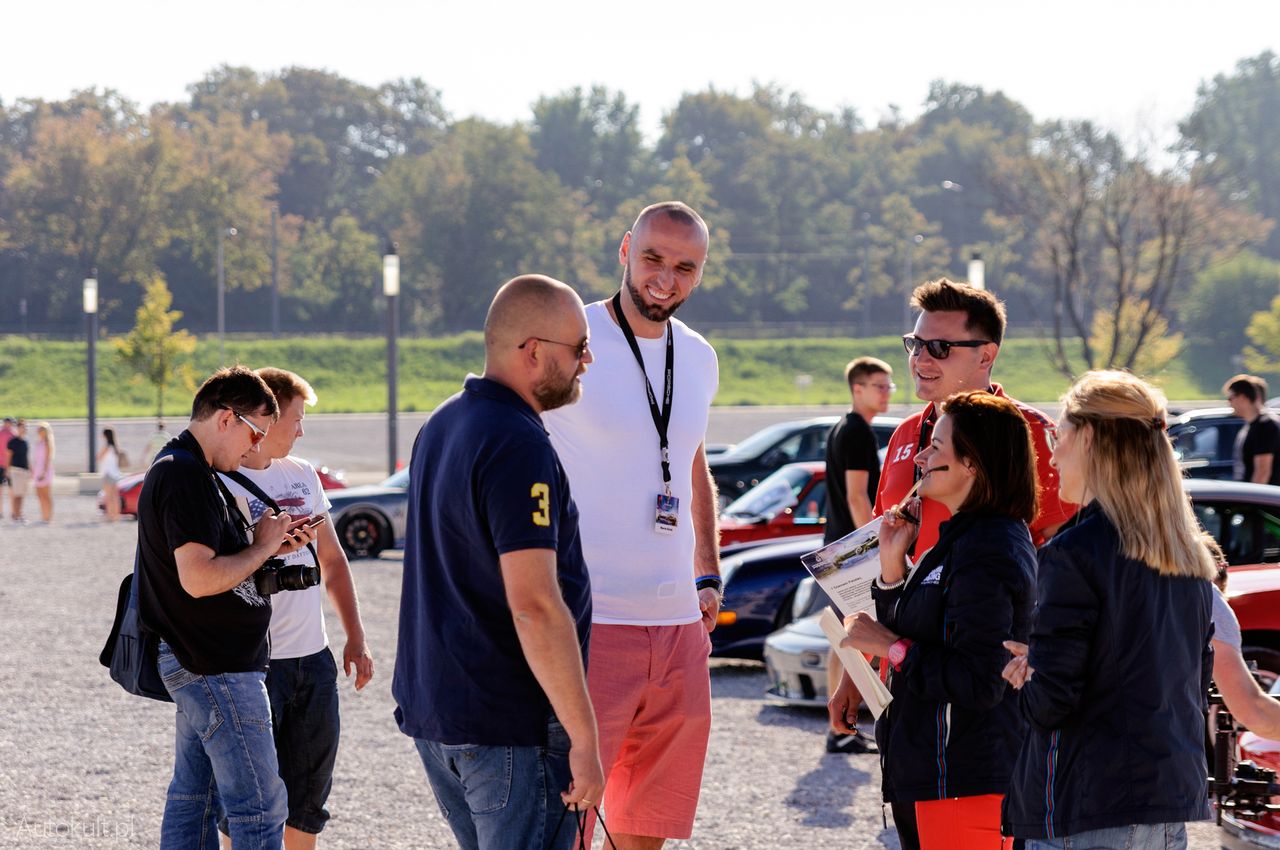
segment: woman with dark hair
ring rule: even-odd
[[[1005,676],[1020,692],[1021,713],[1029,723],[1028,737],[1018,757],[1004,815],[1006,830],[1033,848],[1186,848],[1185,821],[1208,818],[1203,710],[1213,662],[1210,641],[1214,564],[1181,481],[1181,471],[1165,429],[1166,401],[1157,389],[1126,372],[1096,371],[1085,374],[1067,391],[1053,454],[1062,498],[1084,505],[1074,525],[1060,532],[1039,554],[1037,609],[1029,646],[1014,642]]]
[[[922,474],[920,494],[943,503],[953,514],[940,528],[939,542],[910,567],[905,554],[919,527],[906,504],[885,513],[880,530],[881,575],[873,587],[877,618],[861,613],[847,619],[845,645],[888,659],[893,667],[887,683],[894,699],[875,725],[882,758],[884,800],[891,805],[903,850],[974,850],[1003,847],[999,810],[1026,727],[1018,714],[1015,694],[1000,676],[1008,657],[1002,643],[1028,635],[1032,611],[1035,551],[1027,525],[1037,514],[1036,464],[1030,429],[1015,404],[983,391],[955,394],[944,402],[930,444],[915,457]],[[832,723],[838,729],[851,728],[851,720],[833,707],[845,704],[839,691],[832,701]]]
[[[107,522],[115,522],[119,517],[121,509],[118,484],[123,476],[120,463],[120,455],[117,445],[114,430],[108,427],[102,430],[103,444],[97,455],[97,461],[101,472],[106,518]]]

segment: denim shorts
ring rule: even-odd
[[[1187,850],[1187,838],[1185,823],[1131,825],[1093,830],[1053,839],[1027,839],[1025,846],[1026,850]]]
[[[340,729],[339,700],[336,683],[337,667],[331,651],[327,648],[306,657],[285,659],[272,658],[266,678],[280,775],[287,789],[289,812],[286,825],[302,832],[313,834],[321,832],[330,816],[326,806],[331,787]]]

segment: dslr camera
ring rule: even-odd
[[[317,565],[300,563],[287,566],[281,558],[271,557],[253,575],[255,585],[260,596],[266,597],[282,591],[304,590],[320,584],[320,570]]]

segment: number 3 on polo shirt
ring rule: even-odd
[[[532,485],[530,495],[536,501],[537,509],[532,514],[532,520],[535,525],[545,527],[550,526],[549,505],[549,488],[547,484],[539,482]]]

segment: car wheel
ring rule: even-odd
[[[1242,646],[1242,654],[1246,662],[1257,662],[1257,676],[1263,689],[1268,691],[1280,676],[1280,651],[1266,646]]]
[[[337,531],[341,544],[349,557],[364,558],[375,558],[390,545],[390,528],[385,519],[376,513],[368,512],[360,512],[343,518],[338,525]]]

